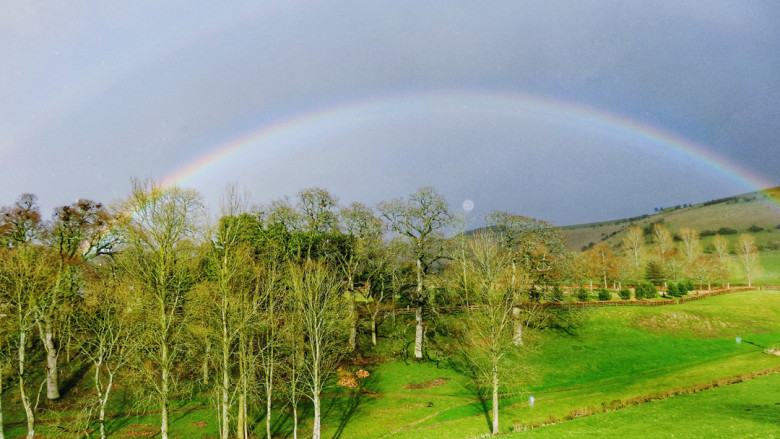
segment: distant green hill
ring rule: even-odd
[[[702,234],[702,242],[704,249],[708,251],[711,238],[707,236],[719,231],[723,235],[735,239],[741,233],[753,234],[761,251],[780,249],[780,186],[763,190],[705,202],[684,207],[680,206],[670,207],[651,215],[594,223],[567,226],[563,227],[568,237],[567,241],[571,249],[581,251],[602,241],[617,250],[626,231],[633,226],[646,227],[650,228],[655,223],[661,222],[674,234],[681,228],[692,228]]]

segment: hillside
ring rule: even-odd
[[[714,232],[725,228],[734,230],[734,236],[739,233],[750,233],[756,237],[757,243],[762,250],[775,250],[780,248],[780,186],[770,189],[684,206],[670,207],[651,215],[594,223],[567,226],[563,227],[567,235],[570,248],[578,251],[583,250],[596,243],[604,242],[614,248],[618,247],[626,230],[632,226],[649,227],[656,223],[662,223],[673,233],[684,227],[692,228],[701,233],[709,231]],[[706,252],[708,240],[703,240]],[[751,232],[751,226],[755,226]]]

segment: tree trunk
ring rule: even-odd
[[[416,309],[416,329],[415,344],[414,357],[420,359],[422,358],[423,328],[422,319],[422,307],[418,306]]]
[[[3,371],[2,364],[0,364],[0,439],[5,439],[4,430],[3,416],[2,405],[3,379]]]
[[[221,439],[229,439],[229,404],[229,388],[230,384],[229,367],[229,348],[230,350],[227,331],[225,324],[225,320],[223,318],[222,345],[222,373],[221,406],[222,429],[221,434]]]
[[[377,342],[376,337],[376,314],[372,315],[371,327],[372,333],[372,342],[373,346],[376,346]]]
[[[515,333],[513,339],[514,345],[517,346],[523,345],[523,340],[522,336],[523,332],[523,323],[520,317],[521,311],[519,307],[515,307],[513,310],[513,314],[516,320],[515,325]]]
[[[18,352],[18,357],[20,398],[22,402],[25,411],[28,431],[27,436],[28,439],[34,439],[34,430],[35,418],[30,399],[26,393],[25,386],[24,364],[25,360],[25,352],[27,340],[26,339],[26,331],[20,331],[20,336]]]
[[[209,382],[208,358],[210,354],[210,342],[207,341],[205,348],[205,353],[202,364],[202,377],[204,386],[208,386]]]
[[[492,379],[493,383],[492,396],[493,402],[492,409],[493,413],[492,419],[493,423],[492,428],[492,434],[497,435],[499,432],[499,420],[498,403],[499,399],[498,394],[498,386],[499,382],[498,377],[497,368],[494,364],[493,369],[493,375]]]
[[[312,439],[320,439],[321,435],[320,434],[321,423],[320,416],[321,418],[320,407],[320,398],[319,391],[317,387],[315,387],[313,398],[314,408],[314,421],[313,426]]]
[[[161,431],[161,439],[168,439],[168,432],[169,428],[168,423],[168,381],[169,377],[168,354],[168,347],[163,340],[161,352],[161,372],[162,376],[161,383]]]
[[[55,400],[60,398],[58,387],[58,379],[57,360],[58,354],[53,339],[54,339],[52,326],[49,320],[47,318],[44,322],[44,328],[39,328],[44,346],[47,356],[47,398],[51,400]]]
[[[350,300],[350,313],[351,325],[349,339],[349,345],[350,351],[354,351],[356,347],[357,323],[356,301],[355,294],[354,283],[352,278],[350,275],[349,282],[349,292],[351,297]]]
[[[99,418],[101,439],[106,439],[105,418],[105,410],[109,396],[112,387],[113,379],[113,372],[109,372],[109,380],[106,389],[105,393],[101,399],[101,405],[99,414]]]

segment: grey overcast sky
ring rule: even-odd
[[[0,205],[10,205],[22,192],[34,192],[48,217],[52,208],[84,197],[107,202],[126,196],[133,176],[172,182],[201,191],[208,206],[214,209],[226,185],[233,182],[247,190],[258,204],[313,186],[324,187],[346,202],[371,203],[407,195],[422,186],[435,186],[458,212],[465,204],[474,223],[494,208],[545,219],[559,225],[640,215],[660,206],[702,201],[780,184],[780,1],[621,1],[272,1],[100,1],[37,2],[5,0],[0,10]]]

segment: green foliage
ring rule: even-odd
[[[653,259],[649,261],[646,267],[645,274],[645,279],[655,285],[662,285],[665,278],[662,265],[657,261]]]
[[[763,231],[764,229],[765,228],[752,224],[747,230],[752,233],[758,233]]]
[[[679,290],[676,284],[672,283],[670,283],[667,288],[667,294],[670,296],[674,297],[678,297],[681,295]]]
[[[631,296],[631,292],[630,290],[626,288],[622,288],[619,292],[619,295],[622,300],[630,300]]]
[[[563,302],[564,298],[564,292],[562,288],[558,285],[553,285],[550,292],[549,297],[550,301],[557,302]]]
[[[598,297],[599,301],[607,301],[611,299],[611,294],[607,289],[603,288],[601,289],[600,289],[598,293]]]
[[[717,234],[724,235],[734,235],[738,233],[738,231],[732,228],[728,227],[722,227],[718,229]]]
[[[635,295],[637,299],[649,299],[657,297],[657,291],[654,285],[650,283],[646,282],[640,282],[637,286],[635,290]]]
[[[679,297],[681,297],[687,295],[689,291],[688,287],[686,282],[679,282],[675,287],[677,291]],[[671,285],[675,285],[671,283],[670,287],[671,289]]]
[[[583,287],[579,287],[575,292],[575,296],[578,301],[588,301],[588,291],[587,289]]]

